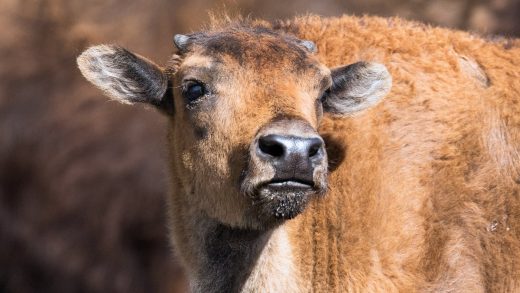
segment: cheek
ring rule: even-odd
[[[205,182],[210,185],[215,184],[219,185],[225,182],[229,182],[232,174],[229,155],[228,145],[223,144],[219,139],[214,139],[210,134],[204,139],[189,139],[180,132],[175,137],[175,144],[178,148],[177,159],[182,166],[183,170],[183,176],[187,176],[189,181],[193,183],[198,182]]]
[[[217,111],[199,113],[191,117],[191,124],[185,126],[178,139],[186,141],[183,145],[185,156],[191,159],[185,161],[192,166],[194,170],[203,170],[205,178],[212,178],[210,182],[230,182],[235,173],[234,170],[233,152],[239,152],[235,150],[239,144],[236,137],[236,127],[231,126],[230,122],[228,121],[229,117],[224,117]],[[194,174],[194,176],[200,176],[200,174]]]

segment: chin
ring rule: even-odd
[[[281,224],[287,220],[293,219],[304,211],[311,199],[324,193],[325,188],[317,188],[313,182],[291,181],[272,181],[267,183],[259,184],[252,196],[252,212],[256,217],[256,221],[262,226],[268,229]]]

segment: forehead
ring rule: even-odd
[[[285,69],[297,73],[312,70],[320,70],[320,64],[303,46],[299,44],[299,40],[293,37],[275,32],[265,28],[255,28],[247,27],[245,28],[232,28],[227,30],[214,32],[198,33],[190,35],[191,42],[189,49],[192,55],[205,56],[210,58],[215,62],[223,64],[229,63],[230,60],[235,62],[242,67],[252,67],[255,69],[265,68],[278,69]]]

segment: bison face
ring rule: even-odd
[[[262,28],[230,28],[226,30],[174,37],[179,51],[163,70],[146,59],[115,46],[99,46],[88,49],[77,59],[84,76],[111,97],[126,103],[143,102],[153,104],[167,114],[170,120],[169,138],[173,188],[172,201],[173,213],[202,214],[232,226],[265,229],[299,215],[312,197],[327,193],[327,155],[324,141],[317,132],[324,111],[334,115],[348,115],[373,105],[390,90],[391,78],[383,65],[363,62],[330,70],[318,61],[313,43]]]

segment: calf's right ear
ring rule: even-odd
[[[80,70],[86,79],[104,92],[110,98],[126,104],[141,103],[147,103],[155,106],[164,112],[171,113],[173,110],[173,102],[168,84],[168,78],[165,72],[158,66],[151,61],[139,55],[132,53],[121,47],[113,45],[100,45],[91,47],[83,52],[77,59],[77,63]]]

